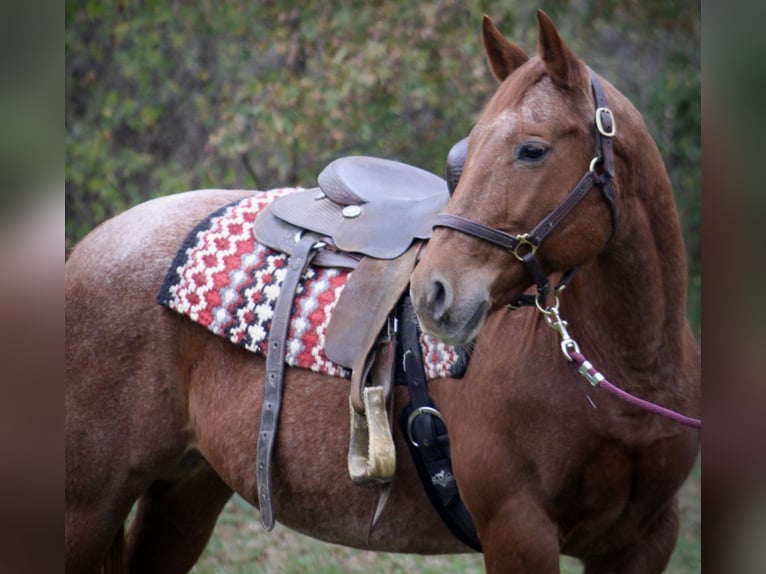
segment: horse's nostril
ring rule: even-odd
[[[429,301],[432,314],[435,321],[440,321],[444,315],[449,306],[451,297],[450,298],[448,289],[443,282],[437,279],[432,283],[431,296]]]

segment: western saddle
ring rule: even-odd
[[[318,176],[319,187],[296,192],[277,199],[259,214],[254,227],[255,238],[262,244],[289,255],[286,275],[276,306],[269,335],[264,403],[258,442],[257,467],[261,521],[268,530],[275,524],[271,502],[271,461],[281,402],[285,342],[293,300],[301,276],[309,264],[353,269],[340,296],[327,331],[325,352],[330,360],[352,370],[349,406],[351,427],[348,463],[350,476],[358,484],[390,482],[395,470],[395,450],[391,430],[392,416],[391,401],[394,367],[393,311],[407,286],[423,240],[430,236],[433,219],[445,208],[449,198],[447,182],[436,175],[403,163],[374,157],[352,156],[334,160]]]

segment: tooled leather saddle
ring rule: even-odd
[[[275,525],[271,497],[271,464],[278,423],[284,372],[284,347],[292,304],[301,275],[309,264],[353,269],[339,299],[327,331],[325,349],[328,359],[352,370],[352,381],[349,399],[350,431],[348,466],[351,477],[358,484],[389,483],[395,471],[395,451],[391,429],[392,419],[391,390],[397,373],[395,358],[401,362],[402,352],[396,348],[396,325],[401,319],[404,297],[422,242],[431,236],[433,220],[446,206],[462,170],[466,141],[462,140],[453,149],[448,159],[447,181],[422,169],[392,160],[362,156],[343,157],[330,163],[318,176],[319,186],[284,196],[274,201],[258,215],[253,229],[258,242],[289,255],[285,279],[274,312],[268,341],[267,370],[257,456],[257,476],[261,522],[269,530]],[[436,408],[411,405],[405,413],[409,418],[407,433],[410,438],[424,426],[421,414],[436,414],[438,426],[429,423],[428,434],[440,434],[446,442],[446,431]],[[458,506],[463,522],[473,529],[459,498],[453,476],[449,485],[438,479],[442,507]],[[433,474],[441,477],[449,473],[449,457],[425,455],[440,461],[417,465],[427,490]],[[475,533],[465,539],[463,526],[454,529],[441,509],[437,508],[456,534],[475,548]],[[410,325],[410,344],[417,347],[417,326]],[[416,453],[418,445],[430,441],[412,439]],[[373,525],[383,508],[379,505]]]
[[[350,415],[351,433],[348,462],[351,478],[358,483],[390,481],[395,469],[395,453],[387,408],[391,395],[394,350],[389,321],[397,302],[406,288],[417,258],[420,241],[429,237],[433,220],[449,201],[448,186],[442,178],[413,166],[381,158],[353,156],[338,159],[328,165],[318,176],[319,187],[298,192],[277,199],[259,214],[254,229],[256,239],[262,244],[290,255],[285,278],[275,309],[269,336],[264,404],[259,435],[257,461],[259,496],[262,523],[269,529],[274,521],[271,507],[270,468],[281,403],[284,363],[281,359],[293,300],[301,276],[309,264],[353,269],[328,326],[325,352],[330,360],[351,369]]]

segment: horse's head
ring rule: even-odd
[[[534,270],[520,260],[534,249],[534,258],[545,276],[577,267],[602,251],[613,231],[612,210],[594,184],[605,170],[603,159],[593,159],[603,137],[597,136],[594,115],[600,114],[599,123],[609,123],[603,131],[612,136],[612,112],[598,112],[589,68],[563,43],[549,17],[538,11],[538,54],[530,59],[525,52],[505,39],[485,15],[483,23],[483,43],[492,72],[501,83],[471,132],[462,174],[444,216],[440,216],[425,254],[412,277],[411,294],[421,324],[427,330],[451,342],[465,342],[475,337],[489,312],[514,301],[533,283]],[[572,203],[569,192],[590,173],[594,177],[580,186],[587,189],[572,207],[552,218],[558,220],[540,235],[545,239],[532,247],[519,237],[534,230],[563,204]],[[483,236],[470,227],[472,222],[511,238],[505,249]],[[612,171],[611,146],[608,160]],[[509,252],[517,245],[516,256]]]

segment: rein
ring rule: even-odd
[[[567,322],[562,319],[558,310],[559,302],[557,294],[564,289],[576,272],[576,268],[567,271],[553,290],[553,306],[542,307],[551,292],[550,282],[535,254],[542,242],[582,200],[594,186],[598,186],[611,212],[612,236],[617,226],[617,212],[613,182],[614,172],[614,156],[611,138],[617,133],[613,113],[608,107],[602,84],[596,73],[588,67],[595,101],[595,153],[587,171],[559,206],[541,220],[530,232],[513,235],[457,215],[441,214],[436,217],[433,227],[447,227],[494,244],[508,251],[524,264],[526,270],[537,285],[537,295],[522,295],[518,301],[507,306],[512,309],[534,305],[544,316],[546,323],[561,335],[561,350],[565,357],[594,388],[601,388],[627,402],[691,427],[701,428],[701,420],[688,417],[630,394],[609,382],[580,352],[579,346],[566,330]]]

